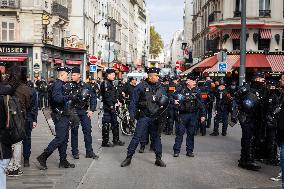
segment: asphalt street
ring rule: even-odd
[[[76,164],[76,168],[72,169],[58,169],[58,163],[59,159],[57,150],[48,160],[48,171],[42,171],[38,170],[35,164],[36,158],[53,138],[42,113],[43,112],[39,112],[39,123],[37,128],[32,132],[32,147],[31,168],[23,168],[24,174],[19,177],[8,178],[7,189],[30,189],[45,188],[68,189],[174,189],[236,189],[241,188],[248,189],[252,188],[265,189],[276,189],[280,188],[281,183],[269,180],[274,177],[279,173],[279,167],[269,166],[262,164],[262,169],[258,172],[254,172],[241,169],[237,166],[240,153],[240,145],[241,131],[240,126],[230,127],[228,131],[228,136],[224,137],[223,136],[213,137],[208,135],[204,137],[198,135],[195,139],[195,157],[191,158],[185,157],[185,143],[183,145],[181,154],[179,158],[174,158],[172,149],[174,142],[174,135],[170,136],[162,135],[163,153],[163,159],[167,164],[167,168],[162,168],[154,166],[155,157],[154,153],[149,150],[149,146],[144,154],[135,153],[131,166],[121,169],[120,164],[126,156],[127,147],[132,137],[121,136],[121,140],[126,141],[126,146],[122,147],[106,148],[101,148],[101,130],[98,128],[96,116],[92,121],[93,127],[93,142],[94,148],[100,157],[99,160],[86,159],[82,131],[80,130],[79,138],[80,160],[74,160],[71,156],[70,142],[68,148],[68,159]],[[211,133],[212,127],[207,132]]]

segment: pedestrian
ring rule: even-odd
[[[51,115],[55,125],[55,130],[56,134],[55,138],[51,141],[47,147],[40,156],[37,157],[38,165],[39,169],[46,170],[47,168],[46,162],[49,156],[58,148],[60,159],[59,168],[63,167],[64,168],[75,168],[75,165],[70,163],[67,159],[67,155],[66,153],[69,135],[70,121],[72,117],[69,113],[69,107],[66,106],[67,102],[75,100],[73,96],[65,95],[64,90],[64,86],[68,80],[68,74],[70,71],[70,69],[66,67],[60,67],[57,69],[58,73],[58,78],[52,86],[51,92],[52,96],[51,99],[51,105],[52,113]]]
[[[4,99],[2,95],[12,95],[13,93],[13,88],[2,80],[2,74],[0,71],[0,113],[1,111],[0,118],[0,189],[6,189],[6,170],[11,158],[12,158],[12,145],[4,142],[6,140],[8,130],[6,129],[7,123],[7,115],[5,107]],[[4,67],[3,63],[1,66],[3,65]]]
[[[281,75],[280,84],[280,93],[279,104],[277,120],[277,139],[278,145],[280,148],[280,163],[282,175],[282,189],[284,189],[284,152],[284,74]]]
[[[223,79],[221,79],[219,83],[220,83],[217,90],[216,89],[215,94],[216,102],[215,109],[214,126],[213,133],[209,134],[212,136],[218,136],[219,134],[219,124],[222,123],[222,136],[226,136],[227,135],[228,121],[229,112],[231,111],[232,105],[232,100],[233,100],[229,92],[226,87],[225,83]]]
[[[181,145],[183,140],[183,136],[185,132],[187,133],[186,144],[186,152],[187,150],[186,156],[191,157],[195,157],[193,152],[194,148],[194,135],[195,129],[198,123],[198,119],[200,116],[200,121],[201,123],[205,122],[206,111],[205,110],[205,106],[201,97],[200,92],[196,87],[196,77],[191,73],[187,75],[186,87],[175,93],[182,98],[175,100],[175,104],[179,112],[179,117],[178,121],[176,125],[176,134],[175,143],[173,147],[174,153],[174,157],[179,157]]]
[[[44,78],[41,78],[41,80],[37,80],[36,83],[38,94],[38,102],[39,100],[38,105],[40,110],[44,109],[42,108],[47,108],[48,106],[48,85],[46,81],[45,82]]]
[[[29,86],[31,91],[31,102],[30,107],[28,113],[27,111],[26,122],[25,127],[26,135],[22,143],[23,143],[23,151],[24,163],[24,167],[30,167],[29,159],[31,154],[31,134],[33,129],[37,127],[38,106],[38,100],[36,91],[33,87]]]
[[[27,116],[27,111],[28,113],[31,109],[31,96],[32,96],[30,88],[26,85],[27,81],[26,70],[23,68],[16,66],[14,66],[8,69],[8,80],[9,85],[11,85],[15,91],[13,94],[15,96],[19,99],[19,101],[24,118],[28,117]],[[11,159],[7,168],[7,175],[10,176],[21,176],[23,173],[21,169],[22,146],[22,141],[12,145],[13,150],[13,154],[12,159]]]
[[[118,92],[115,87],[113,83],[115,79],[115,70],[111,69],[107,69],[106,71],[106,75],[105,79],[101,84],[100,88],[102,97],[103,107],[104,112],[102,120],[102,147],[124,146],[125,143],[120,140],[119,139],[119,124],[117,120],[117,113],[116,108],[120,105],[118,94]],[[110,129],[112,129],[113,139],[113,143],[112,145],[109,141],[109,133]]]
[[[127,156],[125,160],[121,163],[121,167],[125,167],[130,165],[133,156],[138,146],[140,141],[146,137],[148,130],[152,136],[156,158],[155,165],[161,167],[166,167],[166,164],[162,160],[162,153],[161,134],[162,130],[158,127],[159,117],[164,111],[165,113],[169,100],[167,96],[166,97],[166,92],[163,86],[159,82],[159,68],[151,68],[147,70],[148,78],[145,82],[138,84],[134,90],[129,109],[130,117],[133,121],[136,117],[137,119],[136,129],[132,139],[128,147]],[[139,115],[136,113],[139,112]]]
[[[94,153],[92,145],[92,132],[91,119],[93,116],[96,109],[97,102],[97,98],[96,93],[95,91],[91,89],[91,86],[81,80],[80,68],[78,67],[73,67],[71,73],[72,82],[75,86],[74,90],[78,90],[78,91],[80,98],[75,102],[75,106],[76,112],[80,120],[81,125],[84,136],[85,147],[86,151],[86,158],[90,158],[97,159],[100,158]],[[75,159],[79,159],[78,138],[78,133],[79,125],[77,125],[71,128],[71,140],[72,154],[74,158]]]

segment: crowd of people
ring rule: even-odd
[[[121,167],[129,166],[140,143],[139,153],[144,153],[146,145],[150,143],[150,149],[154,151],[156,156],[155,166],[166,167],[166,163],[162,159],[162,147],[161,134],[175,135],[173,150],[173,157],[179,158],[184,135],[186,132],[186,157],[194,158],[194,137],[200,133],[203,137],[207,134],[206,130],[213,125],[213,131],[209,136],[216,137],[221,134],[223,138],[228,134],[228,125],[234,126],[239,122],[242,128],[241,149],[241,154],[238,166],[245,169],[257,171],[261,168],[256,161],[260,161],[272,165],[284,165],[284,118],[283,114],[284,92],[284,74],[279,80],[269,76],[262,72],[255,72],[251,79],[242,86],[238,87],[238,82],[224,78],[211,78],[207,75],[202,76],[192,73],[183,77],[179,76],[172,77],[168,76],[160,77],[158,68],[147,68],[147,78],[138,82],[136,78],[129,78],[126,83],[120,81],[115,85],[115,69],[106,69],[105,77],[102,82],[92,79],[87,84],[81,80],[81,70],[77,67],[70,69],[66,67],[57,67],[58,75],[57,79],[48,83],[43,79],[37,79],[33,82],[27,79],[26,70],[20,67],[13,67],[0,75],[0,183],[4,183],[0,187],[5,188],[6,176],[18,176],[22,174],[21,167],[21,160],[23,156],[23,167],[30,167],[29,159],[31,152],[31,132],[37,125],[37,115],[39,110],[51,109],[51,116],[55,126],[55,137],[37,158],[37,165],[39,169],[44,170],[48,169],[47,162],[50,155],[58,148],[59,154],[59,168],[75,168],[75,164],[68,161],[66,152],[69,138],[69,129],[71,133],[71,151],[74,159],[80,159],[78,144],[78,138],[79,126],[81,126],[84,137],[85,147],[85,158],[99,159],[98,155],[94,153],[91,121],[96,110],[98,97],[102,102],[104,111],[102,121],[102,147],[124,146],[125,142],[120,140],[118,117],[118,108],[123,103],[127,103],[131,123],[136,123],[136,129],[127,150],[126,159],[121,163]],[[22,126],[13,120],[10,111],[9,97],[15,97],[18,101],[24,120],[23,126],[25,133],[21,141],[13,142],[8,140],[12,133],[10,128]],[[112,130],[112,142],[110,142],[109,134]],[[219,126],[221,122],[222,126],[221,132]]]

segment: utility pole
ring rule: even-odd
[[[246,63],[246,0],[242,0],[241,3],[242,8],[241,11],[241,45],[240,50],[241,48],[240,55],[240,60],[239,77],[239,85],[242,86],[245,81]]]

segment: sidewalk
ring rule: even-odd
[[[68,189],[72,189],[77,187],[87,171],[88,168],[94,160],[94,164],[96,160],[90,159],[86,159],[85,156],[83,137],[81,129],[79,129],[79,140],[80,160],[74,160],[71,155],[71,151],[70,142],[68,144],[68,148],[67,152],[68,156],[68,160],[76,165],[75,169],[58,169],[59,158],[58,151],[55,151],[50,157],[47,162],[48,170],[42,171],[37,168],[35,164],[36,158],[43,150],[53,138],[48,126],[41,111],[39,111],[38,122],[38,127],[32,131],[32,151],[30,160],[31,168],[26,168],[22,167],[23,172],[24,172],[23,176],[17,177],[8,177],[7,185],[7,189],[30,189],[49,188]],[[100,145],[99,136],[93,136],[93,145],[94,150],[98,150]],[[98,129],[98,127],[94,127],[94,129]]]

